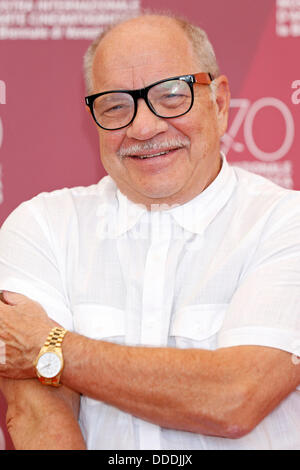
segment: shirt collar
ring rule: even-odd
[[[231,196],[235,188],[237,180],[234,170],[228,163],[225,155],[221,152],[222,160],[222,166],[218,175],[208,187],[193,199],[184,204],[171,209],[169,212],[180,226],[193,233],[202,234],[207,227],[226,204]]]
[[[228,201],[236,185],[236,178],[234,170],[228,163],[224,154],[222,152],[222,167],[219,173],[212,183],[202,192],[194,198],[186,203],[166,210],[181,227],[193,233],[202,234],[206,228]],[[108,206],[110,210],[106,212],[108,218],[103,225],[109,228],[109,233],[114,237],[120,236],[134,227],[142,216],[148,211],[144,205],[135,203],[130,200],[115,186],[115,204],[111,205],[111,199]],[[116,213],[112,214],[111,210],[114,206]],[[110,182],[115,185],[109,176]],[[102,217],[105,215],[102,210]]]

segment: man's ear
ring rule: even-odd
[[[224,135],[227,129],[228,123],[228,118],[230,105],[230,101],[231,97],[230,92],[228,80],[225,75],[221,75],[215,79],[215,84],[214,82],[215,90],[215,98],[218,123],[220,139]]]

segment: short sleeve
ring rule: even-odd
[[[300,197],[298,192],[292,192],[274,208],[267,221],[259,239],[255,252],[250,261],[241,274],[240,281],[226,313],[224,322],[218,337],[218,347],[224,347],[242,345],[256,345],[274,347],[300,356]]]
[[[50,317],[69,330],[73,330],[73,320],[59,264],[62,254],[58,253],[54,241],[54,235],[51,227],[47,222],[47,216],[43,212],[42,198],[37,197],[23,203],[9,215],[0,230],[0,290],[6,290],[22,294],[40,303]]]

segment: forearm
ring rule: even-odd
[[[62,380],[65,385],[78,392],[109,404],[140,418],[163,427],[209,435],[237,438],[247,434],[285,398],[300,383],[300,365],[295,367],[288,352],[266,347],[248,346],[234,347],[214,350],[137,347],[129,347],[91,339],[72,333],[65,336],[64,352],[66,360]]]
[[[136,416],[168,428],[178,429],[206,434],[227,435],[227,415],[235,410],[238,412],[240,396],[238,388],[234,390],[234,378],[227,375],[218,374],[216,358],[212,351],[202,350],[186,350],[166,348],[128,347],[105,342],[90,340],[81,336],[72,334],[65,337],[64,352],[66,360],[62,380],[67,386],[83,394],[115,406]]]
[[[17,450],[85,450],[85,444],[81,433],[77,423],[68,415],[62,412],[60,416],[54,415],[49,415],[40,420],[36,417],[25,413],[21,416],[15,417],[8,421],[8,430],[14,445]]]
[[[35,380],[17,381],[8,380],[3,388],[8,402],[7,419],[7,426],[14,445],[17,450],[68,450],[85,449],[85,444],[72,406],[69,400],[68,392],[63,391],[57,389],[53,390],[43,386]]]
[[[107,342],[93,340],[68,331],[63,342],[65,365],[62,375],[62,383],[69,389],[112,405],[131,414],[165,427],[225,437],[239,437],[250,431],[290,393],[300,384],[300,365],[296,366],[288,352],[273,347],[251,346],[230,347],[216,350],[134,347],[123,346]],[[53,324],[39,305],[21,297],[20,302],[9,300],[14,306],[0,305],[0,338],[5,342],[6,360],[0,367],[1,376],[17,379],[34,377],[33,362]],[[74,431],[74,441],[66,447],[83,445],[77,423],[65,407],[60,416],[66,413],[67,429]],[[55,408],[52,403],[51,407],[43,406],[46,411],[53,409],[53,413],[49,418],[52,424],[54,445],[66,446],[60,436],[60,430],[65,424],[55,429]],[[22,417],[19,412],[19,418],[14,417],[15,429],[21,429]],[[32,335],[33,316],[36,328]],[[37,404],[29,394],[30,403]],[[44,422],[38,421],[41,431]],[[26,412],[27,400],[22,404]],[[32,407],[40,413],[41,407]],[[35,378],[34,383],[42,387]],[[26,433],[26,420],[23,425]]]
[[[60,416],[50,415],[49,414],[42,419],[39,419],[35,416],[29,415],[26,413],[8,420],[7,424],[9,433],[13,442],[14,446],[17,450],[85,450],[85,444],[77,423],[66,414],[62,412]]]

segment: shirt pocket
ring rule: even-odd
[[[103,340],[120,344],[124,344],[125,336],[125,311],[107,305],[91,304],[78,304],[73,307],[74,325],[74,331],[80,334],[93,339]]]
[[[198,304],[182,308],[175,313],[170,330],[171,342],[173,346],[180,348],[190,348],[213,349],[217,349],[217,341],[218,333],[222,326],[228,305],[229,304]]]

